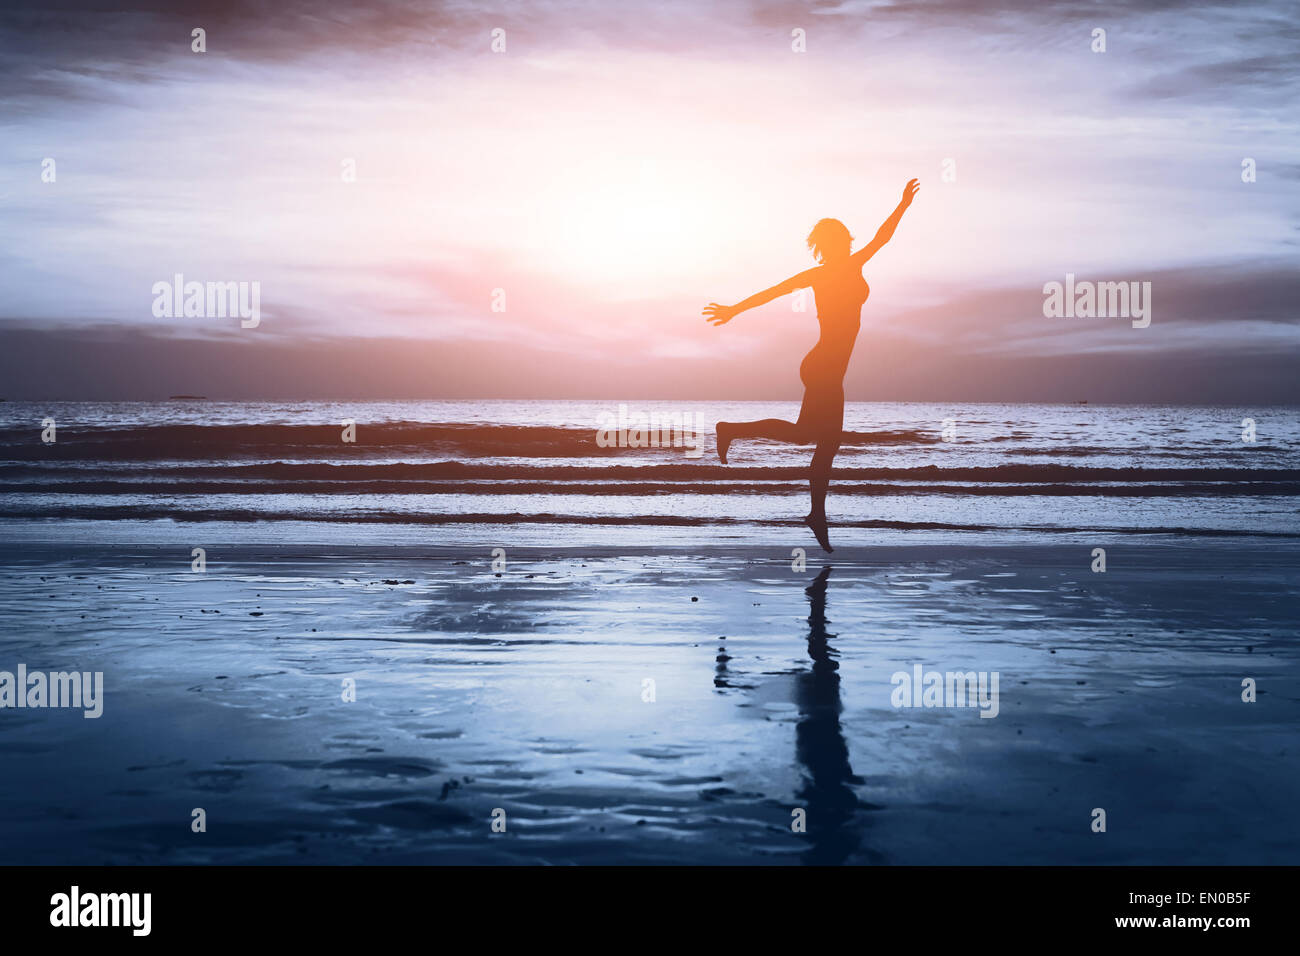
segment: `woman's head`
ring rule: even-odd
[[[833,262],[848,257],[851,248],[852,236],[841,221],[831,218],[824,218],[817,222],[807,237],[807,244],[816,259],[823,263]]]

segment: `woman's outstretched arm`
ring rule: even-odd
[[[810,285],[815,268],[810,269],[791,277],[783,282],[750,296],[734,306],[727,306],[712,302],[701,311],[708,321],[717,326],[724,324],[741,312],[760,306],[777,298]]]
[[[901,219],[903,214],[910,205],[919,188],[919,183],[917,179],[912,179],[905,186],[902,199],[890,217],[882,224],[872,241],[851,256],[852,260],[859,266],[867,261],[882,247],[886,244],[893,235]]]

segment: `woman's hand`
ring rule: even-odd
[[[719,326],[730,321],[738,312],[733,306],[727,306],[716,303],[711,303],[701,311],[703,316],[715,326]]]
[[[919,190],[919,181],[913,177],[904,187],[902,199],[900,205],[904,209],[910,206],[916,194]]]

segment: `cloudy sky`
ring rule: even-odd
[[[867,266],[871,293],[847,390],[856,399],[1300,402],[1300,111],[1300,22],[1294,3],[1090,3],[1053,0],[798,3],[571,0],[514,4],[403,2],[71,2],[44,0],[0,15],[0,398],[155,398],[181,392],[225,398],[411,397],[798,398],[797,359],[816,339],[815,317],[782,300],[713,329],[698,314],[707,301],[733,302],[812,265],[802,240],[817,218],[839,217],[864,242],[915,175],[924,187],[892,243]],[[1139,330],[1123,319],[1043,317],[1044,282],[1078,279],[1151,282],[1152,324]],[[260,283],[261,325],[245,330],[235,318],[155,317],[153,286],[180,273],[188,280]],[[205,30],[206,53],[192,51],[193,29]],[[1242,182],[1245,159],[1254,160],[1256,182]]]

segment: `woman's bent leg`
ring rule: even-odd
[[[727,463],[727,453],[730,443],[737,439],[767,439],[799,444],[810,439],[806,432],[799,424],[779,419],[766,419],[757,421],[738,423],[718,422],[716,428],[716,437],[719,456],[723,464]]]

